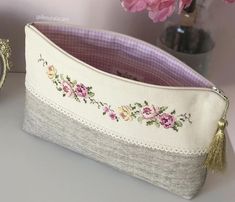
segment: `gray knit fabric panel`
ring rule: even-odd
[[[96,160],[107,164],[117,169],[158,186],[185,198],[191,198],[196,195],[204,183],[206,176],[206,170],[201,166],[206,155],[198,156],[193,155],[193,156],[178,154],[145,148],[127,143],[109,136],[90,129],[82,125],[76,121],[70,118],[41,101],[29,92],[26,90],[26,102],[24,126],[23,127],[27,132],[62,146]]]

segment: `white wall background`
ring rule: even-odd
[[[151,43],[155,43],[157,37],[162,30],[163,24],[153,24],[148,18],[146,13],[131,14],[124,12],[120,5],[120,0],[41,0],[37,1],[29,0],[0,0],[0,37],[10,38],[13,48],[13,60],[14,64],[13,71],[24,71],[24,25],[29,22],[35,21],[37,15],[42,15],[56,17],[61,17],[68,18],[70,23],[78,24],[90,27],[106,29],[115,31],[131,35],[147,41]],[[235,51],[235,5],[227,5],[222,2],[222,0],[214,0],[210,12],[211,17],[208,23],[213,24],[216,41],[216,46],[213,57],[211,61],[211,66],[221,73],[224,71],[233,71],[229,80],[233,80],[233,76],[235,73],[233,65],[233,55]],[[218,81],[224,78],[216,78]]]

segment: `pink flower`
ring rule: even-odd
[[[109,116],[112,120],[116,120],[117,118],[117,117],[116,113],[112,110],[109,112]]]
[[[107,105],[106,104],[103,108],[103,112],[108,113],[110,111],[110,107]]]
[[[158,113],[158,112],[154,106],[146,106],[141,109],[141,113],[143,117],[143,118],[148,119],[154,118]]]
[[[62,87],[63,91],[65,94],[66,95],[69,97],[73,96],[73,91],[72,87],[70,83],[66,81],[63,81],[62,83]]]
[[[157,22],[162,22],[164,21],[174,13],[176,7],[178,6],[179,8],[179,13],[181,13],[183,9],[188,7],[192,4],[192,0],[121,0],[121,4],[126,11],[133,12],[139,12],[144,10],[148,10],[149,17],[156,23]],[[229,3],[234,3],[235,1],[235,0],[224,0],[224,2]]]
[[[87,97],[88,93],[88,91],[87,87],[83,84],[77,84],[75,88],[75,94],[79,97]]]
[[[183,9],[189,7],[191,5],[192,1],[193,0],[179,0],[179,13],[181,13]]]
[[[235,0],[223,0],[227,3],[234,3],[235,1]]]
[[[164,113],[160,115],[159,116],[160,120],[160,124],[164,126],[164,128],[169,129],[167,128],[172,128],[174,126],[176,119],[173,115],[165,113]]]
[[[164,21],[174,13],[175,8],[175,4],[176,4],[175,0],[158,0],[160,1],[156,1],[149,6],[149,16],[155,23],[158,22],[162,22]]]
[[[145,10],[147,7],[147,1],[149,0],[123,0],[121,3],[121,4],[126,11],[133,12],[139,12]]]

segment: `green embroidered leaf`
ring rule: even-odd
[[[179,119],[184,122],[185,122],[185,119],[181,118]]]
[[[171,128],[177,132],[179,131],[177,127],[175,126]]]
[[[47,61],[44,61],[43,64],[44,67],[48,65]]]
[[[91,92],[88,93],[90,97],[94,97],[95,93]]]
[[[66,78],[68,81],[71,81],[70,77],[67,75]]]
[[[103,112],[103,115],[106,115],[106,112]]]
[[[142,108],[142,104],[140,103],[135,103],[135,105],[136,105],[141,108]]]
[[[58,91],[62,91],[62,88],[61,87],[57,87],[57,88]]]
[[[188,121],[191,125],[192,124],[191,115],[189,112],[188,117]]]
[[[60,74],[60,79],[63,80],[64,80],[64,78],[63,74]]]
[[[158,120],[154,120],[156,121],[154,122],[157,128],[158,127],[159,129],[160,125],[160,124]]]
[[[63,94],[63,97],[67,96],[65,95],[67,94]]]
[[[75,97],[75,99],[77,102],[81,102],[79,98],[77,97]]]
[[[138,117],[137,120],[138,122],[142,123],[143,119],[143,117]]]
[[[77,83],[77,81],[75,80],[71,83],[75,86]]]
[[[182,127],[183,125],[181,121],[176,121],[175,124],[177,127]]]
[[[147,100],[146,102],[145,100],[144,103],[147,107],[148,103]]]
[[[59,77],[58,73],[57,75],[56,73],[55,78],[58,79]]]
[[[136,111],[132,112],[136,115],[140,114],[140,111],[138,110]]]
[[[85,99],[82,100],[86,103],[87,103],[87,100]]]
[[[155,120],[149,120],[151,121],[147,121],[146,124],[147,126],[152,125],[155,123]]]
[[[136,116],[132,111],[131,116],[135,118],[136,118]]]
[[[159,113],[162,113],[168,109],[168,107],[164,106],[159,108]]]
[[[172,115],[177,113],[176,112],[174,109],[171,113]]]

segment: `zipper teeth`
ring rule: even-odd
[[[225,96],[224,92],[220,89],[216,87],[213,87],[212,90],[217,94],[223,98],[225,100],[226,104],[222,117],[222,118],[226,119],[227,114],[229,107],[230,104],[229,99],[227,96]]]
[[[115,78],[121,79],[130,82],[140,85],[145,85],[151,87],[155,87],[163,89],[176,90],[188,90],[205,91],[216,92],[214,89],[218,89],[213,83],[198,73],[193,70],[188,66],[179,60],[177,61],[182,64],[187,71],[200,78],[211,85],[211,87],[184,87],[165,86],[150,84],[131,80],[124,78],[117,77],[117,76],[97,69],[89,65],[84,62],[79,60],[62,49],[49,39],[35,27],[32,25],[33,23],[29,23],[28,26],[29,27],[35,31],[35,32],[48,41],[54,46],[74,60],[79,61],[79,62],[84,64],[90,68],[91,69],[103,74],[110,75]],[[69,23],[67,24],[62,23],[58,22],[48,22],[41,21],[35,23],[44,24],[51,25],[49,24],[56,25],[71,26],[71,27],[94,31],[98,32],[109,33],[113,35],[119,36],[131,39],[131,40],[135,40],[140,42],[151,48],[158,49],[156,50],[162,54],[166,55],[171,58],[174,56],[172,56],[166,52],[160,49],[155,46],[148,43],[139,39],[126,35],[119,33],[118,33],[111,31],[99,29],[89,28],[82,28],[81,26]],[[222,96],[222,94],[217,92],[217,94],[221,96]]]

